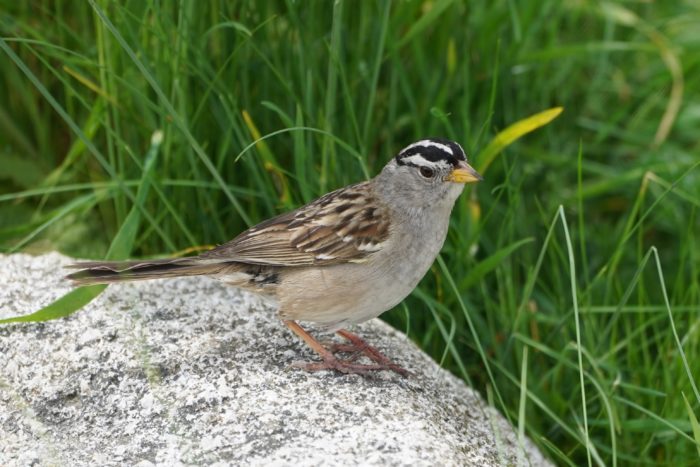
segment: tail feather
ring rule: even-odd
[[[181,258],[175,259],[117,262],[113,261],[101,262],[97,261],[91,262],[81,262],[68,265],[66,268],[81,269],[65,277],[71,280],[77,285],[84,285],[163,278],[198,275],[214,274],[231,267],[232,263],[203,261],[197,258]]]

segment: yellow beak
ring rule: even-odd
[[[483,180],[482,176],[476,172],[477,171],[465,162],[460,161],[459,165],[455,168],[453,170],[444,180],[457,183],[472,183],[477,182]]]

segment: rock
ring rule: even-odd
[[[0,326],[0,465],[86,465],[119,464],[139,465],[210,464],[282,465],[301,464],[430,465],[550,465],[529,440],[519,441],[511,426],[474,391],[440,367],[401,334],[376,319],[358,327],[357,332],[416,375],[406,379],[386,371],[367,377],[338,375],[331,372],[309,373],[290,367],[294,361],[315,359],[315,355],[278,321],[273,311],[259,298],[202,277],[113,285],[77,314],[60,320]],[[61,267],[72,260],[55,253],[36,257],[20,254],[0,257],[0,318],[28,313],[46,305],[70,290]]]

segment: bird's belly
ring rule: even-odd
[[[279,313],[282,318],[313,322],[332,329],[337,329],[349,324],[359,323],[375,317],[397,305],[414,289],[433,263],[444,242],[447,230],[447,222],[440,222],[448,216],[438,216],[413,226],[411,231],[400,237],[396,235],[393,240],[402,246],[397,248],[390,245],[376,253],[364,263],[348,263],[316,268],[288,268],[277,288],[277,298],[280,304]]]
[[[313,322],[328,328],[339,328],[349,324],[359,323],[375,317],[399,303],[414,288],[404,284],[398,284],[370,271],[365,271],[361,277],[352,270],[360,265],[348,264],[316,269],[302,269],[290,272],[278,289],[277,297],[280,304],[280,311],[281,318]]]
[[[365,264],[345,264],[321,268],[305,268],[289,272],[277,289],[277,295],[280,305],[279,311],[282,318],[313,322],[329,329],[337,329],[350,324],[360,323],[375,317],[399,304],[413,290],[429,268],[435,255],[424,257],[424,261],[394,264],[390,269],[382,267],[367,269]]]

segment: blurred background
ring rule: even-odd
[[[382,317],[406,333],[439,362],[472,385],[560,465],[696,465],[700,460],[700,393],[700,251],[698,247],[700,192],[700,1],[658,1],[344,1],[22,1],[0,1],[0,253],[58,251],[79,258],[104,258],[132,208],[141,218],[123,257],[158,257],[190,254],[223,242],[260,220],[300,205],[332,189],[373,176],[403,146],[427,136],[443,136],[460,141],[486,181],[468,188],[456,206],[445,249],[414,295]],[[485,168],[483,151],[498,133],[519,120],[557,105],[566,109],[557,119],[510,145]],[[164,133],[159,148],[151,148],[151,137],[158,129]]]

